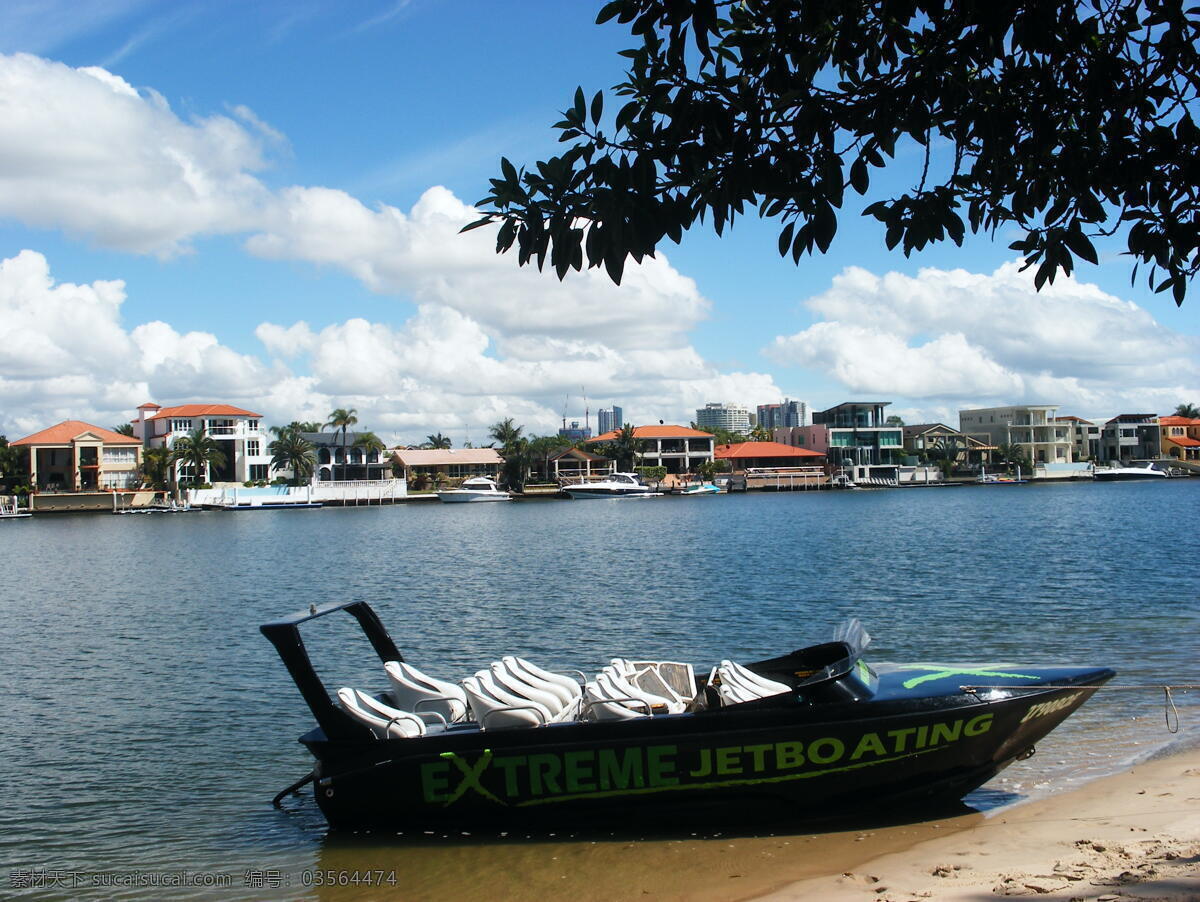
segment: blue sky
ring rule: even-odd
[[[763,404],[789,396],[819,408],[855,398],[888,399],[907,421],[956,420],[958,408],[1022,402],[1061,404],[1062,412],[1101,418],[1125,411],[1168,412],[1181,401],[1200,402],[1200,319],[1194,297],[1181,308],[1130,279],[1118,247],[1102,248],[1102,263],[1037,295],[1006,246],[1012,235],[937,246],[910,258],[884,250],[881,231],[848,206],[830,254],[792,264],[775,253],[778,225],[749,215],[721,238],[698,228],[615,288],[594,272],[559,283],[490,253],[491,235],[456,236],[504,156],[529,164],[557,148],[551,126],[579,84],[589,93],[621,81],[620,49],[633,43],[620,25],[594,26],[597,4],[550,2],[169,3],[41,1],[0,9],[0,416],[0,432],[14,438],[71,417],[109,425],[128,419],[140,402],[224,401],[262,412],[271,423],[322,418],[335,407],[356,407],[362,423],[390,441],[419,441],[432,431],[481,442],[490,423],[509,415],[537,434],[554,430],[565,406],[571,418],[616,402],[634,422],[688,421],[705,401]],[[902,151],[879,188],[901,190],[921,164],[915,153]]]

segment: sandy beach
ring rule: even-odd
[[[757,898],[764,902],[788,902],[792,900],[974,900],[1021,895],[1058,900],[1200,900],[1200,750],[1191,749],[1048,798],[1017,805],[961,829],[952,820],[944,824],[947,835],[921,841],[901,851],[892,851],[837,874],[803,880]]]

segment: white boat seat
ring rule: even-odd
[[[536,702],[546,708],[550,713],[550,722],[576,719],[582,694],[577,690],[572,696],[564,688],[553,683],[541,680],[533,674],[510,665],[506,659],[491,665],[490,672],[496,684],[518,697]]]
[[[392,687],[392,696],[400,708],[416,712],[435,711],[442,715],[448,722],[458,722],[465,719],[469,710],[463,688],[453,683],[431,677],[406,662],[400,661],[388,661],[383,665]]]
[[[786,693],[791,691],[791,687],[783,683],[762,677],[740,664],[723,659],[714,671],[719,678],[718,692],[725,704],[736,704]]]
[[[613,658],[610,665],[618,670],[629,682],[645,691],[670,699],[674,702],[672,709],[685,710],[691,706],[698,694],[693,667],[689,663],[662,661],[632,661],[620,658]]]
[[[619,666],[611,664],[602,670],[600,675],[608,678],[618,692],[625,696],[643,700],[650,705],[653,713],[682,713],[686,710],[689,700],[680,700],[662,680],[653,675],[653,671],[645,671],[640,674],[642,682],[636,681],[639,675],[635,674],[632,678],[624,673]],[[651,691],[646,685],[655,686],[659,691]]]
[[[501,660],[515,673],[532,685],[541,687],[558,695],[567,704],[578,700],[581,694],[580,684],[571,677],[545,670],[522,658],[514,656],[505,656]]]
[[[461,682],[472,713],[482,729],[497,729],[519,727],[536,727],[551,721],[553,716],[549,709],[537,702],[517,695],[498,685],[490,671],[482,670]]]
[[[642,699],[626,695],[616,688],[606,674],[601,673],[595,680],[587,682],[584,686],[583,699],[583,718],[597,722],[627,720],[651,716],[651,706]]]
[[[426,734],[426,723],[414,713],[391,708],[359,690],[343,687],[337,691],[338,699],[346,713],[369,728],[379,739],[398,738],[415,738]]]

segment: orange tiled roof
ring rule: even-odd
[[[781,458],[813,458],[824,457],[824,455],[814,451],[771,441],[748,441],[736,444],[717,446],[714,453],[715,458],[720,459]]]
[[[24,438],[11,442],[14,446],[59,445],[69,444],[78,436],[84,433],[94,434],[106,444],[142,445],[142,441],[134,437],[126,436],[98,426],[77,420],[67,420]]]
[[[1160,416],[1159,421],[1160,425],[1171,426],[1191,426],[1200,425],[1200,419],[1195,419],[1184,417],[1171,415],[1169,416]]]
[[[651,425],[634,427],[634,437],[640,439],[681,438],[713,438],[713,435],[702,431],[676,425]],[[619,436],[619,430],[612,430],[588,440],[592,442],[613,441]]]
[[[161,408],[154,416],[148,419],[154,420],[166,418],[183,417],[226,416],[259,417],[263,415],[225,404],[186,404],[172,407]]]
[[[1166,441],[1170,442],[1182,447],[1200,447],[1200,440],[1184,436],[1178,436],[1174,437],[1167,437]]]

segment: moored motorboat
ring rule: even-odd
[[[722,488],[713,483],[699,483],[684,486],[673,494],[692,496],[695,495],[708,495],[721,494]]]
[[[280,655],[318,723],[300,739],[316,760],[311,779],[318,804],[331,827],[397,829],[558,822],[613,816],[627,823],[682,813],[732,815],[755,809],[798,819],[886,804],[958,799],[1019,759],[1115,674],[1108,668],[1003,664],[867,664],[861,657],[870,639],[855,620],[827,642],[747,665],[723,660],[704,675],[685,663],[617,660],[584,684],[510,655],[458,683],[427,677],[404,659],[373,610],[362,601],[311,609],[260,627]],[[342,609],[356,618],[381,661],[393,688],[377,695],[343,687],[335,703],[314,670],[298,631],[302,624]]]
[[[444,503],[465,503],[507,501],[512,499],[511,494],[498,488],[495,480],[486,476],[476,476],[464,480],[458,488],[454,489],[440,490],[436,492],[438,499]]]
[[[563,491],[573,499],[653,497],[661,494],[643,482],[639,475],[632,473],[615,472],[600,480],[571,484],[563,487]]]
[[[1094,478],[1101,481],[1119,481],[1141,479],[1149,479],[1168,478],[1169,474],[1165,471],[1156,467],[1153,462],[1148,462],[1141,466],[1125,466],[1117,464],[1104,467],[1096,467],[1094,471]]]

